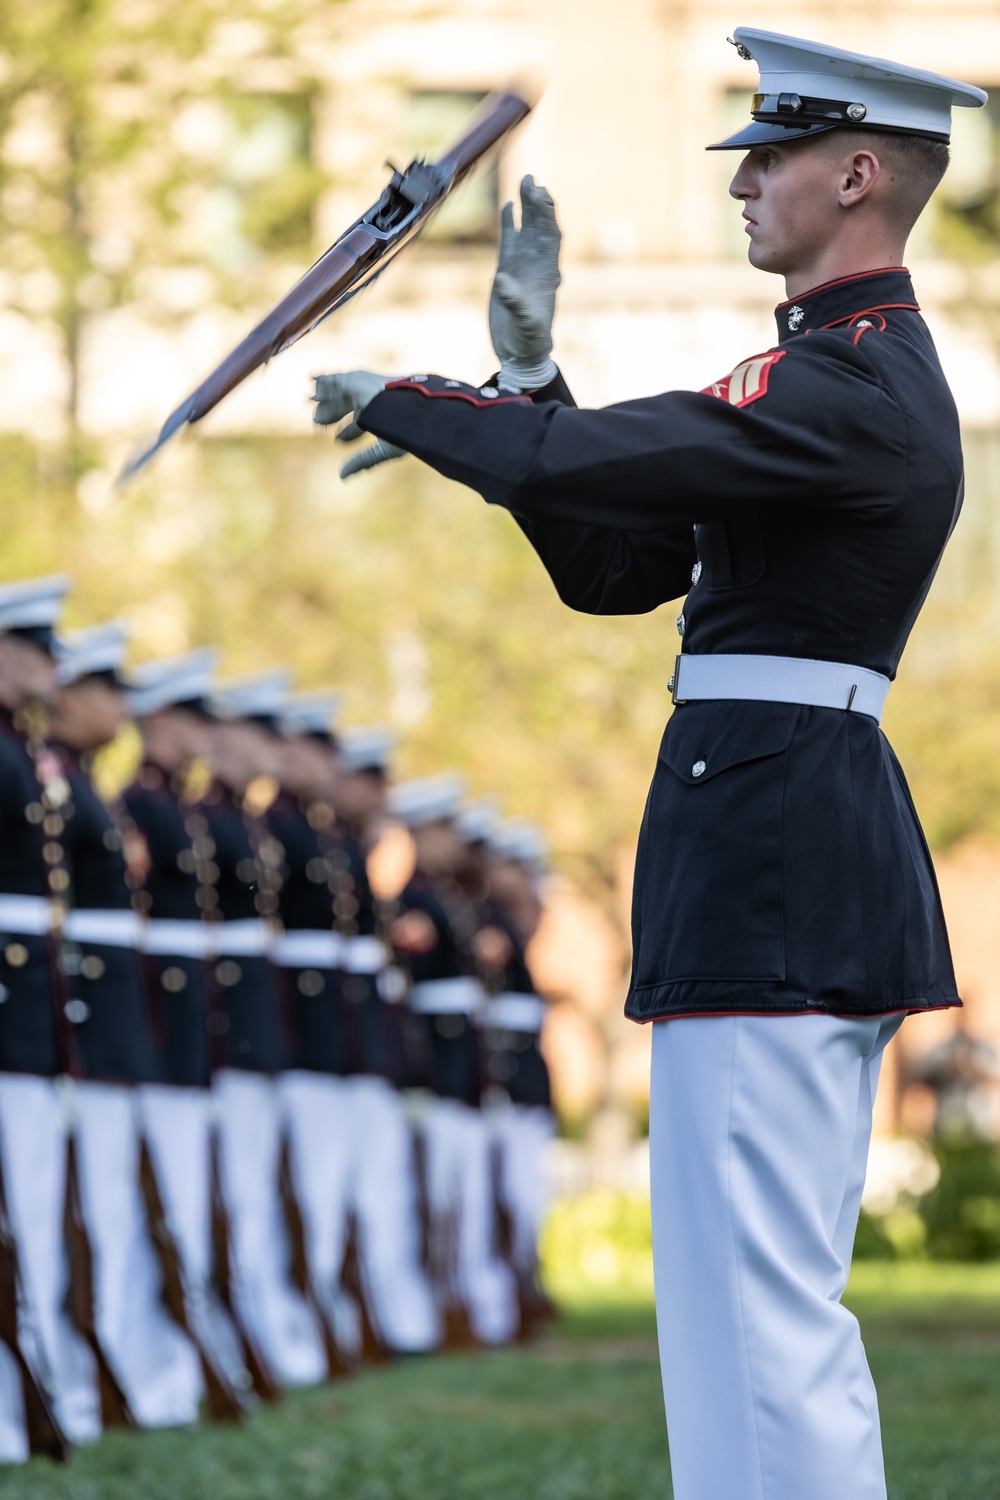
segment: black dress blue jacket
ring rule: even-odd
[[[684,652],[770,654],[851,663],[893,676],[962,504],[963,465],[956,409],[905,269],[856,275],[818,287],[777,309],[778,343],[700,393],[674,392],[596,410],[576,409],[561,379],[530,398],[428,377],[393,383],[364,409],[360,424],[514,513],[569,606],[593,614],[641,613],[686,593]],[[726,1012],[877,1014],[959,1004],[933,867],[900,766],[873,718],[838,710],[734,701],[679,706],[666,726],[640,836],[633,913],[634,961],[626,1011],[635,1020]],[[664,641],[664,680],[674,650]]]
[[[54,940],[45,935],[27,935],[5,928],[0,918],[0,1072],[19,1072],[51,1077],[70,1068],[72,1060],[72,1028],[63,1011],[69,996]],[[65,897],[64,829],[72,810],[62,798],[58,806],[43,807],[44,785],[26,737],[6,709],[0,706],[0,895],[28,896],[36,898]]]
[[[160,1078],[139,954],[134,948],[89,941],[63,944],[63,959],[69,972],[68,983],[78,1007],[66,1006],[67,1014],[74,1018],[75,1072],[87,1079],[122,1082],[148,1082]],[[71,904],[76,909],[131,912],[133,895],[124,852],[122,831],[95,787],[85,763],[71,750],[60,747],[74,811],[66,826],[65,843],[71,881]]]
[[[211,864],[215,851],[201,815],[183,804],[168,772],[146,760],[122,796],[123,805],[146,845],[149,863],[141,894],[143,909],[150,919],[198,922],[203,918],[199,901],[199,863]],[[210,1075],[206,966],[203,960],[186,955],[157,954],[148,956],[144,965],[151,1002],[154,1035],[163,1081],[187,1087],[207,1087]]]

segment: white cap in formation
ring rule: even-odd
[[[461,811],[456,822],[457,830],[462,839],[468,844],[485,843],[491,841],[501,822],[497,806],[491,798],[484,797],[467,804]]]
[[[539,868],[545,864],[548,854],[548,844],[542,832],[535,826],[521,819],[509,819],[502,822],[490,838],[490,848],[496,857],[521,863],[533,868]]]
[[[387,775],[389,770],[391,755],[399,740],[393,729],[380,726],[345,729],[339,736],[339,758],[341,771],[352,773],[369,771]]]
[[[333,732],[343,695],[335,691],[305,691],[288,695],[281,710],[281,731],[287,735],[313,735],[332,739]]]
[[[72,582],[66,574],[55,574],[28,580],[0,585],[0,633],[13,630],[50,633],[60,615],[64,598]]]
[[[446,773],[401,783],[394,788],[390,796],[389,811],[403,824],[412,829],[443,820],[454,820],[458,815],[464,790],[464,778],[454,773]]]
[[[92,675],[109,675],[118,680],[127,653],[131,627],[124,620],[114,620],[68,633],[58,638],[55,647],[58,660],[57,679],[62,685],[70,685]]]
[[[291,681],[291,672],[281,668],[232,679],[217,685],[209,704],[213,716],[221,720],[256,720],[264,722],[270,727],[276,727],[284,711]]]
[[[950,140],[952,106],[981,107],[989,97],[982,89],[938,74],[816,42],[741,26],[732,39],[741,56],[758,64],[761,78],[751,106],[751,124],[708,149],[746,149],[759,144],[782,142],[825,132],[838,127],[869,128],[945,141]]]
[[[157,659],[141,664],[129,674],[129,708],[134,717],[141,718],[164,709],[191,705],[199,711],[204,711],[205,702],[212,689],[219,652],[214,648],[205,647],[171,657]]]

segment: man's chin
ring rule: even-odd
[[[758,241],[751,241],[748,247],[747,257],[749,262],[754,268],[768,273],[780,275],[784,273],[786,268],[783,257],[775,249],[770,248]]]

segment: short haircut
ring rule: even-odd
[[[868,149],[877,156],[883,169],[890,172],[891,180],[888,206],[896,225],[909,233],[946,172],[951,157],[948,143],[917,135],[900,133],[874,128],[865,129],[837,129],[829,134],[830,145],[838,150],[858,151]]]

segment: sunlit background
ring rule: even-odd
[[[547,830],[554,852],[545,925],[533,956],[553,1006],[546,1037],[564,1128],[554,1167],[562,1192],[642,1190],[647,1034],[622,1020],[632,848],[668,704],[665,684],[677,643],[671,607],[639,620],[579,618],[563,608],[511,520],[409,460],[342,485],[339,450],[310,424],[311,374],[327,369],[432,370],[481,381],[494,369],[484,314],[495,255],[498,209],[527,170],[552,189],[565,235],[556,355],[581,404],[600,404],[676,386],[700,388],[775,339],[772,312],[783,287],[747,267],[739,209],[725,193],[734,158],[701,150],[745,117],[756,74],[725,40],[739,22],[811,35],[997,88],[986,110],[957,112],[953,168],[913,242],[910,268],[963,416],[968,464],[966,509],[891,698],[886,727],[905,765],[935,853],[973,1030],[1000,1041],[1000,552],[1000,11],[981,0],[806,4],[758,3],[746,11],[704,0],[205,0],[8,0],[0,6],[0,438],[4,508],[2,578],[66,568],[75,576],[71,625],[123,614],[133,623],[135,658],[219,642],[227,673],[289,663],[303,686],[343,686],[347,722],[390,721],[402,732],[401,775],[453,767]],[[256,377],[125,493],[112,484],[121,463],[322,249],[379,195],[388,168],[449,142],[487,89],[519,77],[545,89],[534,116],[377,286]],[[882,1210],[894,1213],[921,1171],[889,1138],[930,1130],[934,1104],[919,1061],[955,1024],[947,1015],[910,1022],[888,1061],[880,1105]],[[108,765],[112,779],[127,767],[127,742]]]

